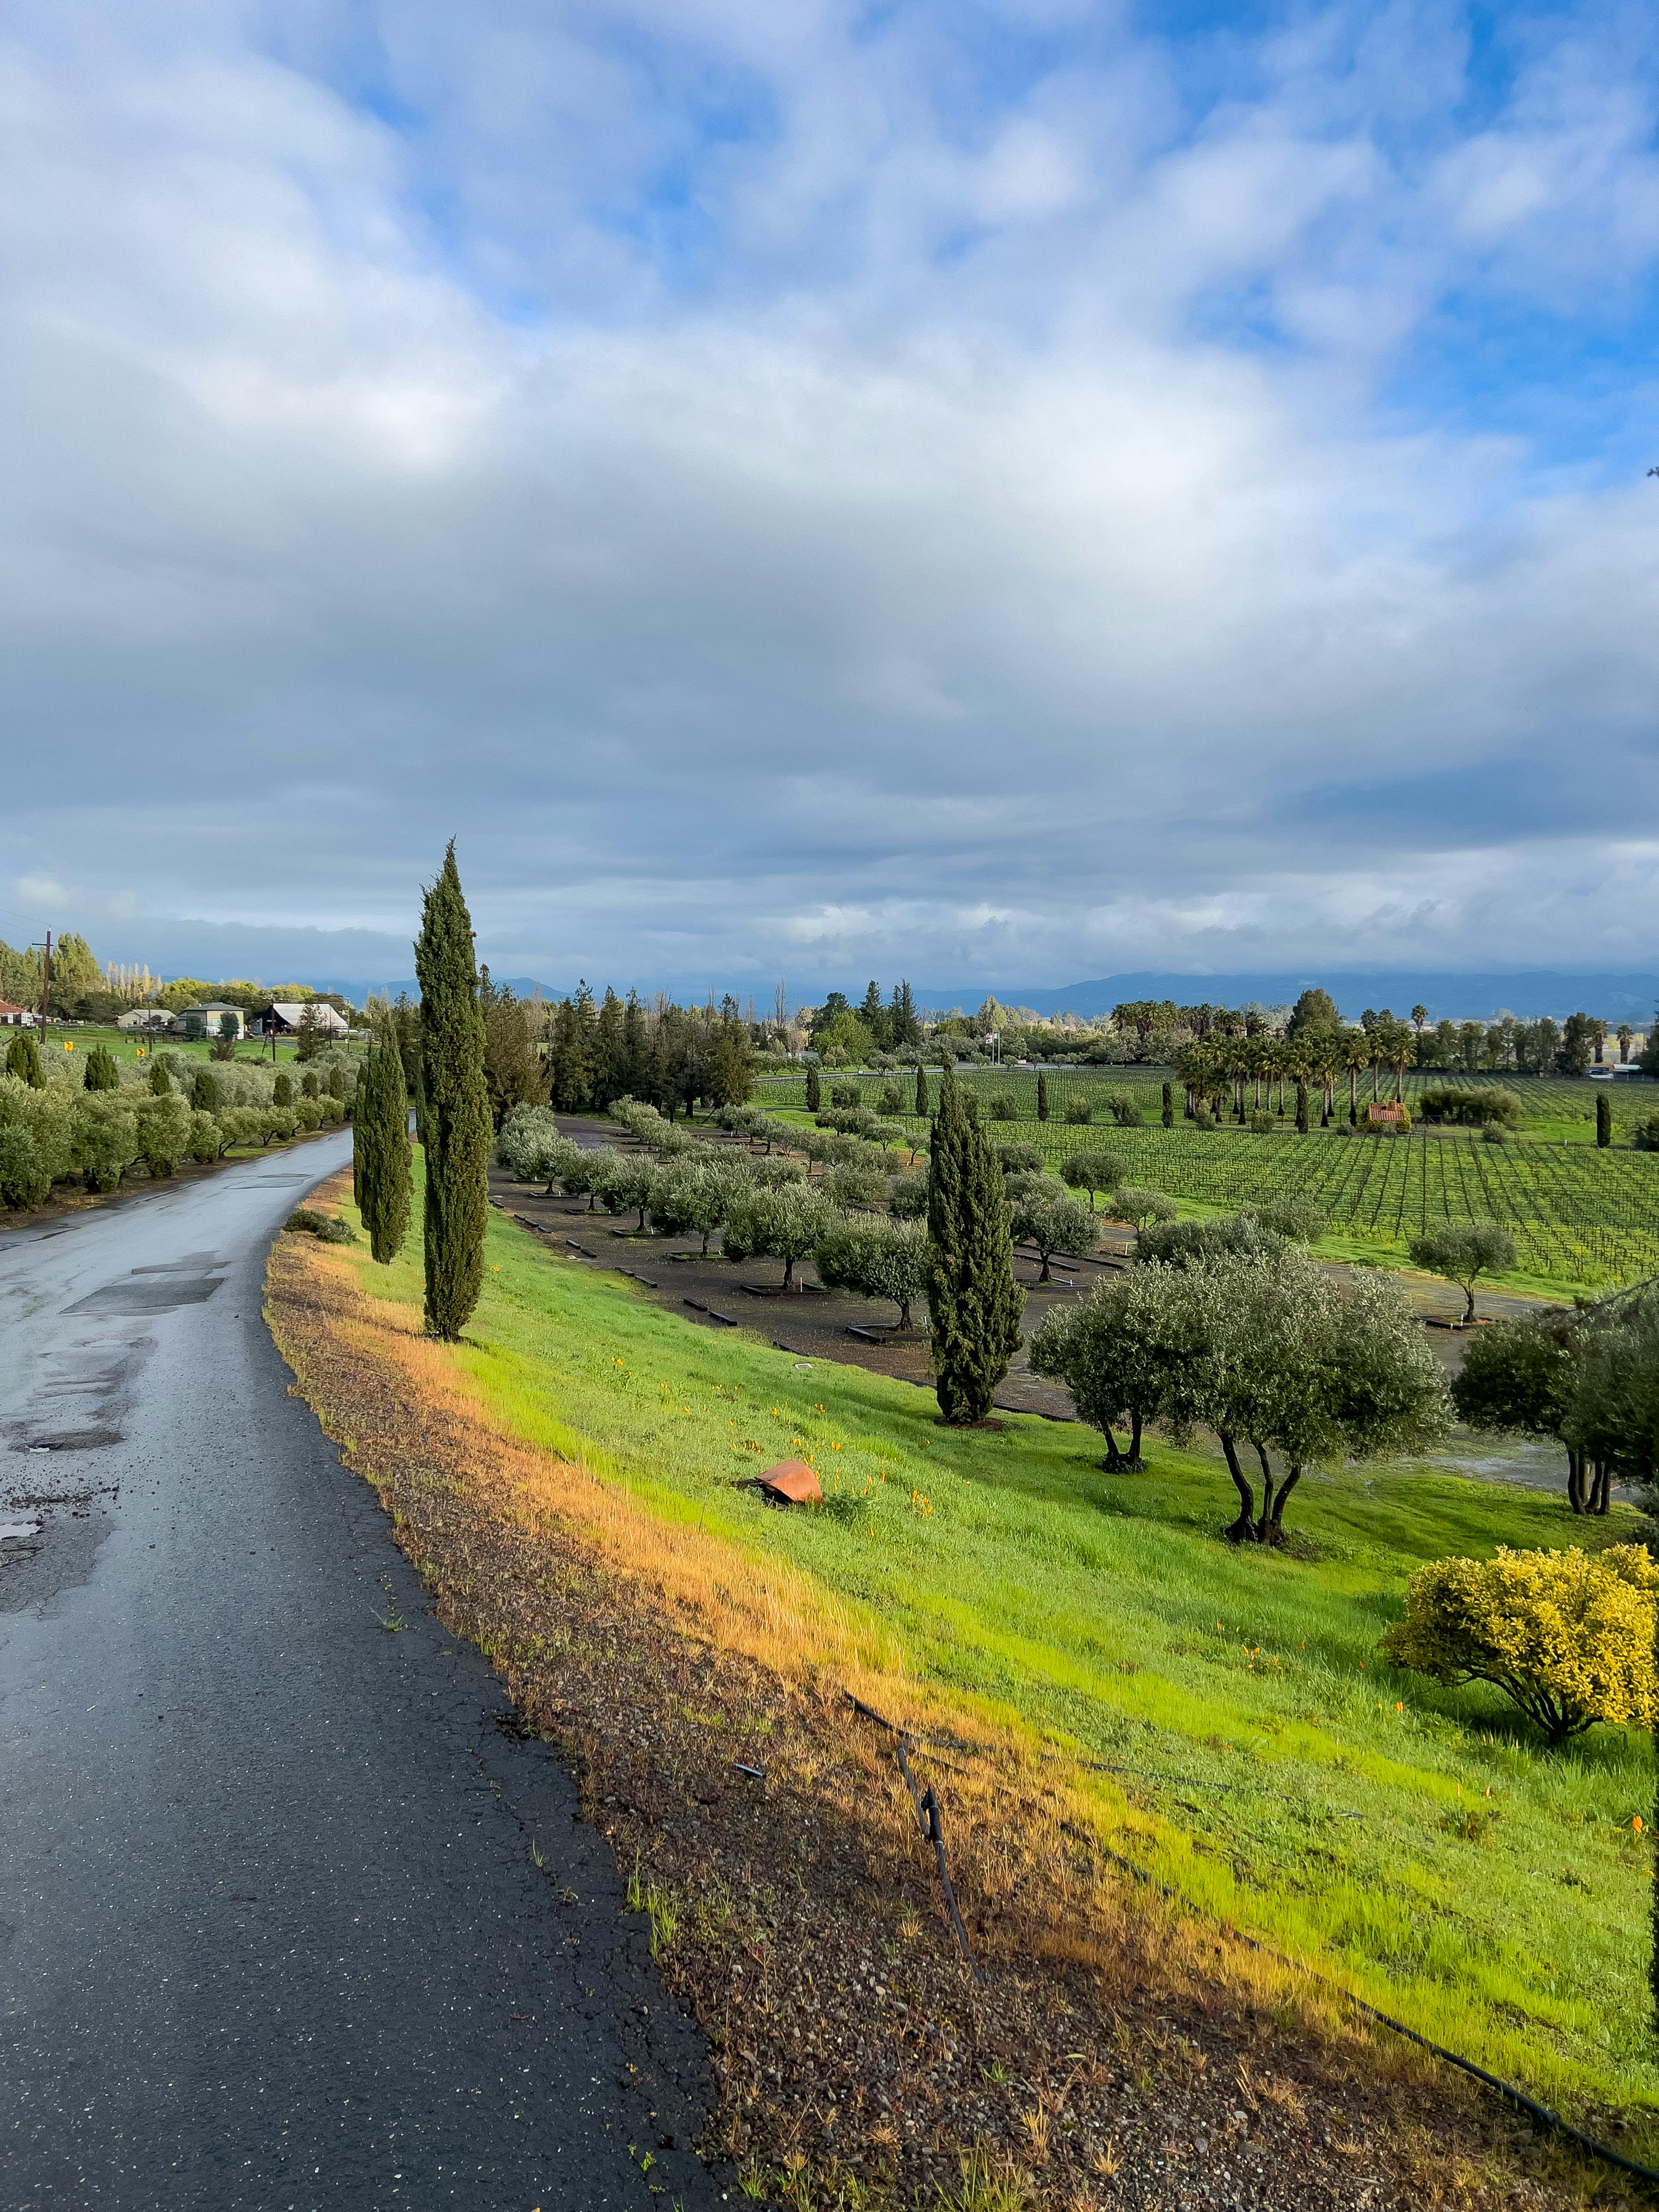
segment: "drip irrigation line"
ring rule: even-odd
[[[1570,2141],[1595,2157],[1650,2184],[1659,2185],[1659,2172],[1644,2166],[1584,2131],[1516,2086],[1458,2053],[1431,2040],[1304,1962],[1293,1961],[1257,1938],[1217,1917],[1212,1923],[1236,1940],[1291,1972],[1303,1973],[1328,1989],[1347,2005],[1490,2088],[1539,2125]],[[1160,1881],[1129,1859],[1092,1838],[1087,1839],[1094,1849],[1169,1901],[1201,1918],[1208,1917],[1180,1891]]]
[[[959,1910],[949,1870],[939,1801],[931,1783],[925,1791],[919,1790],[908,1763],[908,1750],[919,1741],[849,1692],[842,1692],[848,1701],[860,1712],[876,1722],[896,1739],[897,1762],[917,1816],[922,1835],[933,1847],[948,1916],[959,1946],[976,1982],[983,1985],[987,1978],[973,1951]]]
[[[1509,2081],[1401,2021],[1304,1962],[1291,1960],[1266,1943],[1218,1917],[1212,1923],[1234,1939],[1291,1972],[1302,1973],[1333,1992],[1341,2002],[1487,2087],[1540,2126],[1577,2145],[1587,2154],[1645,2183],[1659,2187],[1659,2171],[1644,2166],[1583,2130]],[[936,1794],[932,1788],[919,1795],[908,1764],[906,1747],[919,1741],[848,1691],[842,1692],[851,1705],[897,1738],[897,1759],[925,1835],[933,1845],[947,1905],[961,1947],[978,1981],[986,1979],[968,1944],[949,1876]],[[1171,1903],[1200,1919],[1210,1917],[1182,1893],[1091,1835],[1083,1835],[1086,1845]],[[1200,1784],[1211,1788],[1231,1788],[1242,1785]],[[1103,1768],[1107,1771],[1135,1771],[1139,1770]]]

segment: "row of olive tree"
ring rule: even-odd
[[[1171,1224],[1198,1235],[1155,1243],[1151,1255],[1077,1306],[1051,1314],[1031,1343],[1032,1370],[1066,1382],[1082,1416],[1107,1436],[1109,1467],[1138,1467],[1143,1428],[1154,1420],[1176,1441],[1201,1427],[1217,1437],[1238,1497],[1238,1513],[1226,1533],[1235,1542],[1282,1543],[1285,1504],[1308,1468],[1330,1460],[1421,1449],[1443,1433],[1450,1417],[1445,1383],[1401,1288],[1371,1270],[1340,1284],[1275,1230],[1247,1215],[1233,1224]],[[1243,1452],[1253,1454],[1261,1479],[1260,1499]],[[1116,1443],[1117,1428],[1129,1431],[1127,1454]]]

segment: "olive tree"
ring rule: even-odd
[[[903,1220],[915,1220],[925,1216],[927,1202],[927,1179],[924,1175],[902,1173],[890,1176],[888,1183],[889,1205],[894,1218]]]
[[[888,1196],[889,1183],[886,1170],[879,1162],[854,1160],[839,1164],[830,1170],[823,1179],[823,1188],[833,1205],[843,1212],[875,1210]]]
[[[723,1238],[725,1256],[737,1261],[753,1256],[776,1258],[784,1264],[782,1288],[787,1291],[798,1288],[793,1272],[797,1263],[810,1255],[836,1219],[836,1209],[820,1190],[799,1182],[769,1189],[759,1188],[738,1194],[728,1210]]]
[[[556,1119],[545,1107],[530,1106],[517,1108],[507,1115],[495,1142],[496,1160],[520,1182],[544,1182],[546,1194],[550,1195],[556,1184],[562,1182],[568,1189],[573,1188],[568,1178],[580,1159],[580,1147],[559,1131]]]
[[[1171,1269],[1147,1267],[1099,1285],[1086,1301],[1050,1313],[1031,1340],[1029,1361],[1033,1373],[1062,1382],[1073,1394],[1079,1417],[1105,1437],[1109,1471],[1139,1469],[1143,1427],[1168,1411],[1188,1355],[1191,1298],[1184,1298]],[[1128,1449],[1121,1449],[1115,1431],[1121,1426],[1129,1430]]]
[[[1140,1231],[1152,1224],[1174,1220],[1177,1215],[1176,1202],[1161,1191],[1129,1186],[1113,1191],[1108,1208],[1109,1218],[1125,1222]]]
[[[1050,1281],[1050,1259],[1056,1255],[1081,1258],[1092,1252],[1098,1240],[1099,1224],[1092,1211],[1070,1197],[1049,1178],[1041,1178],[1023,1189],[1013,1207],[1012,1228],[1015,1243],[1028,1243],[1035,1247],[1042,1261],[1039,1282]]]
[[[1568,1316],[1547,1312],[1534,1318],[1497,1322],[1480,1329],[1468,1346],[1461,1370],[1451,1383],[1452,1401],[1459,1418],[1471,1428],[1496,1433],[1554,1438],[1563,1443],[1568,1456],[1567,1498],[1574,1515],[1607,1510],[1607,1463],[1596,1461],[1594,1485],[1587,1488],[1586,1472],[1591,1462],[1578,1445],[1566,1442],[1566,1430],[1576,1407],[1582,1340]]]
[[[827,1285],[895,1303],[899,1308],[898,1326],[902,1330],[912,1327],[912,1307],[927,1291],[929,1256],[926,1224],[917,1219],[891,1219],[877,1217],[867,1221],[838,1223],[830,1228],[814,1248],[814,1260],[821,1280]]]
[[[736,1161],[680,1161],[662,1173],[654,1184],[649,1203],[653,1219],[671,1233],[699,1235],[702,1257],[708,1255],[710,1236],[726,1219],[732,1203],[743,1192],[754,1187],[752,1178],[743,1172]]]
[[[648,1155],[617,1154],[608,1169],[597,1194],[606,1212],[615,1216],[630,1211],[637,1212],[637,1231],[643,1231],[646,1225],[645,1216],[665,1172]]]
[[[1449,1222],[1433,1224],[1409,1241],[1407,1250],[1412,1265],[1443,1277],[1462,1288],[1467,1300],[1462,1327],[1472,1326],[1475,1318],[1474,1283],[1484,1273],[1513,1268],[1516,1260],[1515,1239],[1508,1230],[1495,1224]]]
[[[1092,1212],[1097,1194],[1112,1190],[1122,1183],[1128,1171],[1127,1164],[1121,1155],[1109,1151],[1085,1150],[1070,1154],[1060,1165],[1060,1177],[1069,1188],[1087,1191]]]

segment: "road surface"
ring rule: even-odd
[[[550,1749],[502,1733],[506,1704],[489,1665],[437,1628],[367,1486],[344,1472],[289,1380],[260,1317],[262,1270],[272,1234],[309,1185],[349,1157],[339,1134],[0,1240],[0,2197],[8,2210],[462,2206],[482,2212],[711,2204],[722,2196],[686,2147],[702,2118],[707,2084],[696,2038],[669,2012],[605,1847],[576,1820],[575,1790]]]

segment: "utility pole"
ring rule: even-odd
[[[52,933],[48,930],[43,945],[31,945],[30,949],[40,949],[44,953],[42,995],[40,1016],[41,1042],[43,1048],[49,1011],[52,957]]]

